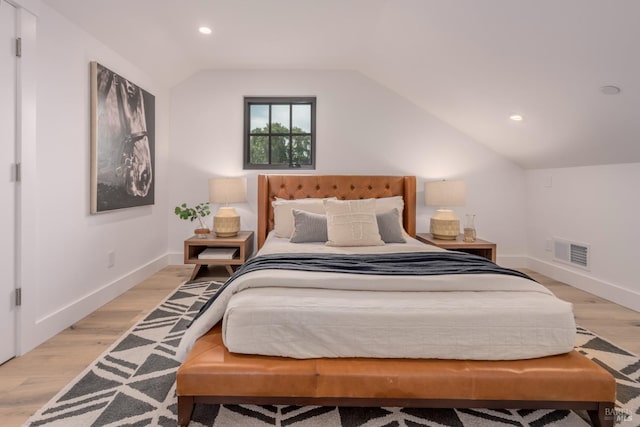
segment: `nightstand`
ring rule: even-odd
[[[429,233],[417,233],[416,239],[424,243],[430,244],[445,249],[449,249],[477,255],[479,255],[488,259],[495,263],[496,261],[496,244],[492,242],[486,241],[481,239],[477,239],[473,242],[467,242],[463,241],[463,236],[459,235],[455,240],[450,240],[436,239]]]
[[[254,243],[254,235],[253,231],[240,231],[235,237],[218,237],[212,233],[203,238],[197,236],[193,236],[184,241],[184,264],[196,264],[192,274],[190,280],[194,280],[205,266],[210,265],[224,265],[230,275],[234,272],[233,266],[239,266],[245,263],[248,258],[252,255]],[[210,254],[206,254],[205,250],[209,250]]]

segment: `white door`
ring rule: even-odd
[[[16,160],[16,95],[17,59],[15,55],[16,21],[16,9],[5,1],[0,0],[0,207],[0,265],[0,343],[0,364],[16,355],[16,310],[15,301],[16,267],[16,190],[14,164]]]

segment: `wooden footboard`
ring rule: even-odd
[[[326,399],[321,398],[261,397],[237,396],[220,397],[216,396],[178,396],[178,426],[187,427],[190,421],[195,403],[214,404],[234,404],[320,406],[376,407],[403,407],[426,408],[482,408],[505,409],[550,409],[573,410],[586,410],[594,427],[614,427],[614,402],[565,402],[543,401],[517,401],[501,400],[495,401],[430,399],[426,400],[414,399],[385,399],[381,400],[373,399],[342,398]]]
[[[233,404],[273,404],[339,406],[395,406],[406,407],[556,409],[587,410],[595,426],[614,426],[613,414],[616,387],[614,377],[598,365],[575,351],[562,355],[527,360],[505,361],[424,360],[402,359],[313,359],[301,360],[276,357],[230,354],[223,345],[220,324],[198,340],[177,374],[178,420],[181,426],[188,426],[194,403]]]

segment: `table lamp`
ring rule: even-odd
[[[240,203],[246,201],[246,178],[211,178],[209,181],[209,201],[212,203],[222,204],[213,219],[213,230],[218,237],[235,237],[240,229],[240,216],[234,208],[227,205],[231,203]]]
[[[463,206],[466,202],[466,189],[465,182],[461,180],[453,181],[433,181],[425,183],[425,205],[437,207],[436,213],[430,220],[430,232],[436,239],[455,240],[460,232],[460,223],[454,212],[448,208],[454,206]]]

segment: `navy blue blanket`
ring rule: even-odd
[[[419,276],[453,274],[502,274],[516,276],[532,280],[529,276],[518,271],[501,267],[483,257],[466,253],[451,251],[444,252],[420,252],[369,254],[353,254],[349,255],[337,254],[293,253],[265,255],[252,258],[237,270],[201,309],[194,321],[210,306],[225,288],[237,278],[250,272],[267,269],[308,271],[379,275],[392,275]]]

